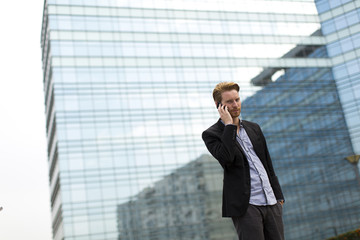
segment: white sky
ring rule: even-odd
[[[17,1],[3,1],[0,10],[0,27],[1,31],[0,44],[0,205],[4,208],[0,213],[0,240],[22,240],[26,239],[51,240],[50,198],[49,193],[47,170],[45,122],[42,78],[40,36],[43,4],[43,0],[32,1],[24,0]]]

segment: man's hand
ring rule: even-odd
[[[233,124],[233,120],[230,114],[226,105],[224,105],[220,104],[218,108],[218,111],[221,119],[224,123],[225,125],[229,124]]]

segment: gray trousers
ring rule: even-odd
[[[238,217],[232,217],[233,222],[237,232],[239,240],[284,240],[284,231],[282,217],[282,206],[279,202],[275,205],[267,206],[256,206],[250,204],[244,216]]]

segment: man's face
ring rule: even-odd
[[[226,91],[222,93],[222,100],[221,102],[222,104],[227,106],[229,112],[233,119],[239,116],[241,111],[241,103],[240,99],[239,94],[236,90],[229,90],[231,91]]]

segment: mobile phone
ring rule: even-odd
[[[218,109],[220,105],[222,106],[221,102],[217,102],[217,107],[216,108]]]

